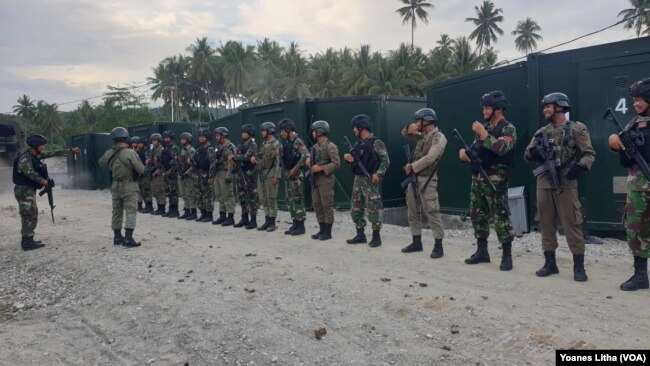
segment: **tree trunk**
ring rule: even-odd
[[[415,21],[413,18],[412,23],[412,35],[411,50],[413,53],[414,47],[414,33],[415,25]]]

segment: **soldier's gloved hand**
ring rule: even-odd
[[[528,154],[530,158],[530,160],[535,162],[542,163],[545,161],[545,160],[537,146],[534,146],[528,150]]]
[[[567,180],[576,180],[582,172],[587,170],[585,167],[578,163],[573,163],[570,168],[566,176]]]

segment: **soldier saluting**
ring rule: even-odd
[[[406,175],[414,174],[418,184],[406,186],[406,201],[408,208],[408,219],[414,242],[401,250],[403,253],[418,252],[423,251],[421,237],[422,228],[421,213],[426,216],[432,231],[435,242],[430,258],[439,258],[444,255],[443,251],[442,240],[444,236],[444,231],[437,191],[437,169],[445,149],[447,142],[446,138],[439,130],[437,126],[438,120],[435,111],[429,108],[417,110],[413,117],[413,122],[402,130],[402,134],[405,138],[409,138],[417,140],[412,163],[407,164],[404,168]],[[419,190],[416,194],[413,189]]]
[[[133,232],[136,225],[137,203],[138,186],[136,182],[140,175],[144,174],[144,166],[141,161],[136,152],[129,148],[128,140],[129,134],[125,128],[121,127],[116,127],[111,131],[110,136],[113,141],[113,145],[112,149],[106,151],[99,160],[98,164],[111,172],[112,183],[111,187],[112,197],[112,228],[114,232],[114,245],[122,245],[128,247],[136,247],[141,245],[133,239]],[[125,232],[124,238],[121,233],[124,215],[126,212],[126,219],[124,224]]]
[[[581,173],[590,169],[595,159],[595,152],[591,143],[588,128],[582,123],[568,120],[565,114],[571,110],[568,96],[557,92],[546,95],[541,102],[544,117],[549,123],[537,131],[525,151],[524,157],[526,161],[544,164],[552,153],[554,170],[548,169],[537,176],[537,212],[541,228],[542,243],[545,259],[544,266],[535,273],[539,278],[559,273],[555,257],[555,251],[558,246],[556,233],[558,217],[564,231],[569,248],[573,254],[574,266],[574,281],[585,282],[588,278],[584,268],[585,243],[581,226],[582,222],[581,204],[578,198],[577,179]],[[551,179],[554,175],[558,179]]]
[[[21,232],[22,236],[21,245],[22,250],[27,251],[40,248],[45,246],[42,242],[33,240],[35,229],[37,225],[38,209],[36,201],[36,190],[41,188],[45,189],[54,184],[54,181],[50,179],[44,159],[56,156],[63,156],[68,151],[78,155],[80,148],[73,147],[67,150],[56,150],[45,154],[45,146],[48,141],[43,135],[30,135],[27,139],[28,149],[16,157],[13,163],[13,172],[14,194],[18,204],[22,227]]]
[[[626,229],[628,245],[634,258],[634,275],[627,281],[620,285],[620,289],[624,291],[635,291],[639,289],[646,289],[650,287],[648,276],[647,262],[650,255],[650,183],[642,171],[632,158],[626,153],[625,148],[619,134],[614,134],[609,137],[609,145],[612,150],[620,152],[621,165],[628,169],[627,201],[624,221]],[[633,99],[633,106],[637,114],[622,131],[626,132],[632,132],[643,137],[643,144],[637,147],[646,162],[650,161],[650,78],[646,78],[636,82],[630,87],[629,92]]]
[[[500,91],[493,91],[481,96],[481,103],[485,124],[475,121],[472,125],[472,130],[477,136],[470,150],[461,149],[459,155],[461,161],[467,163],[480,159],[480,166],[472,166],[473,171],[470,198],[470,216],[477,241],[477,250],[471,257],[465,260],[465,264],[489,263],[488,238],[490,231],[489,222],[492,218],[498,239],[502,246],[502,254],[500,270],[507,271],[512,269],[511,247],[514,235],[509,216],[508,195],[508,170],[512,163],[517,136],[515,127],[505,119],[504,113],[508,106],[508,102],[504,93]]]

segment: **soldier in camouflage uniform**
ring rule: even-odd
[[[351,239],[347,240],[347,244],[358,244],[367,242],[364,230],[367,222],[364,217],[364,211],[367,211],[367,217],[372,225],[373,233],[369,246],[376,247],[382,245],[380,234],[381,227],[380,214],[383,204],[379,189],[380,183],[390,164],[389,156],[384,142],[372,134],[372,121],[369,116],[361,114],[352,118],[353,131],[358,140],[353,149],[360,161],[356,161],[351,153],[346,153],[343,160],[352,165],[352,171],[355,176],[352,191],[352,201],[351,216],[356,225],[357,235]],[[359,162],[363,165],[370,176],[366,177],[359,166]]]
[[[162,163],[164,167],[163,177],[164,177],[170,207],[168,212],[160,215],[164,217],[175,218],[179,216],[178,206],[179,202],[179,178],[178,176],[179,168],[177,164],[177,158],[180,153],[180,149],[174,142],[175,134],[171,131],[166,131],[162,134],[164,145],[164,149],[162,155]]]
[[[281,143],[275,138],[276,127],[274,123],[270,122],[263,122],[260,127],[262,137],[264,140],[258,154],[258,158],[260,170],[258,186],[260,202],[264,206],[265,214],[265,223],[256,230],[271,232],[276,230],[277,204],[278,187],[282,176],[280,159]]]
[[[144,204],[142,208],[138,210],[138,212],[145,213],[151,213],[153,210],[152,200],[151,183],[151,173],[150,169],[147,169],[146,163],[147,159],[148,151],[146,144],[146,137],[139,137],[136,146],[135,150],[140,160],[145,166],[145,172],[138,181],[139,194],[142,199]]]
[[[128,131],[122,127],[116,127],[111,131],[110,136],[113,141],[113,145],[112,149],[106,151],[99,160],[98,164],[102,167],[110,171],[112,183],[111,187],[112,197],[112,228],[114,232],[114,245],[122,245],[128,247],[136,247],[141,244],[135,241],[132,236],[136,225],[138,186],[136,182],[143,173],[145,168],[136,152],[129,148],[128,141]],[[124,238],[121,233],[124,215],[126,216],[124,225],[125,231]]]
[[[461,162],[470,163],[469,155],[480,158],[482,166],[490,180],[496,188],[496,192],[479,172],[478,167],[472,166],[472,179],[470,197],[470,216],[477,241],[477,250],[471,257],[465,260],[465,264],[489,263],[490,259],[488,251],[488,238],[490,231],[489,221],[492,220],[499,242],[502,246],[502,253],[500,270],[507,271],[513,269],[511,251],[514,234],[509,215],[508,196],[508,171],[512,163],[517,136],[515,127],[505,119],[504,113],[508,106],[508,102],[504,93],[500,91],[492,91],[482,96],[481,101],[485,123],[475,121],[472,125],[472,129],[476,136],[470,151],[460,150],[459,155]]]
[[[232,183],[232,165],[229,158],[234,155],[236,150],[235,146],[229,139],[229,130],[225,127],[217,127],[214,131],[215,139],[218,144],[212,164],[210,168],[210,177],[209,184],[214,187],[215,197],[219,204],[220,217],[211,223],[215,225],[230,226],[234,225],[234,215],[236,203]]]
[[[163,177],[164,168],[161,162],[162,157],[162,153],[164,149],[162,146],[163,139],[161,135],[157,133],[151,134],[150,141],[153,148],[150,152],[147,164],[148,169],[151,171],[151,181],[152,193],[156,200],[157,206],[157,210],[150,212],[154,215],[161,215],[165,214],[166,198],[166,188],[165,181]]]
[[[631,157],[624,150],[625,148],[618,134],[609,136],[609,144],[611,149],[620,153],[621,165],[628,169],[628,189],[624,223],[626,228],[627,240],[634,259],[634,275],[627,281],[620,285],[620,289],[624,291],[635,291],[639,289],[646,289],[650,287],[647,264],[650,256],[650,183]],[[633,106],[637,115],[627,125],[623,130],[633,132],[643,137],[644,144],[638,147],[646,161],[650,163],[650,77],[638,81],[630,87],[629,93],[633,100]]]
[[[304,192],[302,167],[310,156],[307,148],[303,142],[297,135],[295,131],[295,123],[290,119],[284,119],[279,122],[278,127],[283,140],[281,151],[281,156],[282,168],[286,172],[285,193],[288,207],[293,223],[291,227],[283,233],[286,235],[301,235],[305,233],[305,228],[304,224],[305,216]]]
[[[415,112],[412,123],[402,130],[402,136],[408,139],[413,139],[417,141],[411,162],[404,167],[406,175],[414,174],[417,181],[415,188],[418,193],[414,192],[413,185],[407,186],[405,191],[409,224],[413,237],[413,242],[401,250],[403,253],[418,252],[423,251],[421,238],[422,226],[422,214],[426,216],[433,234],[435,242],[430,258],[439,258],[444,255],[442,243],[444,235],[444,229],[441,215],[437,189],[438,180],[437,173],[438,165],[442,158],[447,142],[446,137],[439,130],[437,126],[438,122],[436,112],[428,107]],[[429,179],[429,183],[426,188],[424,186]]]
[[[196,178],[193,167],[192,160],[196,152],[195,148],[191,144],[193,137],[190,133],[185,132],[180,135],[181,151],[177,158],[177,164],[179,168],[179,172],[181,183],[181,191],[184,204],[183,211],[183,215],[179,216],[178,219],[187,219],[192,213],[193,208],[195,216],[197,206],[195,199],[196,194],[194,189]]]
[[[53,185],[54,181],[50,179],[47,170],[47,166],[43,163],[43,159],[52,157],[65,155],[67,151],[77,154],[81,151],[79,148],[74,147],[67,150],[58,150],[47,153],[44,152],[47,139],[41,135],[32,135],[27,138],[28,149],[16,157],[13,163],[13,172],[14,194],[18,205],[22,227],[21,232],[22,236],[21,245],[22,250],[27,251],[40,248],[44,246],[43,242],[33,240],[35,229],[37,225],[38,209],[36,201],[36,190]]]
[[[210,176],[210,168],[215,156],[215,150],[210,143],[210,131],[207,129],[202,129],[198,136],[198,140],[200,145],[195,154],[192,160],[195,174],[195,181],[194,190],[196,194],[195,201],[200,210],[201,214],[198,218],[194,217],[195,220],[201,222],[212,222],[213,219],[214,199],[212,188],[209,182]]]
[[[258,148],[254,139],[255,133],[255,127],[249,124],[243,125],[241,134],[242,142],[238,147],[235,155],[230,158],[233,165],[234,171],[242,214],[242,219],[233,227],[244,227],[247,229],[253,229],[257,227],[256,217],[257,211],[257,175],[258,171],[257,164],[257,158]]]
[[[555,251],[558,246],[556,234],[558,217],[563,228],[569,248],[573,254],[574,266],[574,281],[585,282],[588,278],[584,268],[585,243],[581,226],[583,217],[578,196],[577,179],[581,173],[590,169],[595,159],[595,152],[591,144],[589,132],[586,126],[582,123],[567,120],[565,113],[571,111],[568,97],[562,93],[551,93],[542,99],[543,114],[549,124],[539,129],[534,135],[525,152],[524,160],[541,164],[545,161],[539,146],[544,130],[548,135],[548,143],[557,154],[556,159],[559,164],[556,168],[560,183],[560,188],[557,192],[551,188],[549,173],[545,171],[537,176],[537,215],[541,226],[542,246],[545,258],[545,265],[535,273],[538,277],[543,277],[559,273],[555,258]]]
[[[138,149],[138,146],[140,138],[138,136],[134,136],[129,138],[129,148],[133,150],[137,153]],[[140,191],[140,189],[138,189],[137,196],[137,211],[141,213],[144,208],[144,206],[143,197]]]
[[[340,160],[337,146],[328,140],[327,136],[330,131],[330,125],[325,121],[321,120],[313,123],[311,127],[311,131],[315,136],[316,144],[311,147],[310,156],[306,164],[310,171],[312,203],[319,225],[320,230],[315,234],[310,237],[315,240],[328,240],[332,238],[331,234],[334,218],[334,188],[336,183],[334,173],[340,166]]]

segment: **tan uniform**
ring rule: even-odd
[[[99,165],[110,170],[112,175],[112,184],[111,188],[112,196],[112,230],[121,230],[124,214],[126,212],[125,229],[134,229],[136,224],[138,185],[135,179],[144,173],[144,166],[141,161],[136,152],[128,148],[117,147],[115,144],[112,149],[105,152],[99,160]]]
[[[406,128],[402,130],[402,135],[406,138],[413,138],[417,140],[417,144],[414,153],[414,160],[411,166],[417,177],[419,193],[419,203],[416,198],[411,185],[407,186],[405,192],[408,211],[408,220],[412,235],[417,236],[421,235],[422,227],[422,221],[421,214],[425,215],[432,230],[434,239],[442,239],[444,236],[444,229],[441,215],[437,189],[437,184],[438,180],[436,171],[426,190],[421,191],[429,176],[437,167],[443,155],[447,142],[446,138],[436,127],[429,133],[412,136],[407,134]]]
[[[312,205],[319,223],[333,224],[334,218],[334,195],[335,177],[333,173],[340,168],[340,159],[337,146],[329,140],[322,144],[318,143],[313,146],[311,153],[312,165],[318,165],[322,167],[323,171],[312,175],[312,179],[315,179],[311,193],[312,197]]]
[[[258,154],[258,158],[260,170],[258,188],[258,192],[260,203],[264,208],[265,216],[270,217],[277,217],[278,208],[277,203],[278,190],[279,186],[273,184],[273,179],[281,179],[282,173],[280,162],[281,156],[280,157],[281,144],[274,136],[270,139],[265,139],[260,148]]]
[[[166,187],[165,181],[163,176],[164,168],[161,161],[162,153],[164,149],[161,145],[151,151],[151,157],[153,166],[152,183],[152,193],[156,200],[157,205],[166,205],[167,188]]]
[[[561,192],[556,192],[551,189],[548,172],[544,172],[537,177],[537,218],[541,225],[542,245],[544,252],[557,250],[558,244],[556,235],[558,217],[562,226],[570,249],[573,254],[584,254],[585,250],[584,239],[581,224],[583,223],[581,205],[578,197],[577,180],[567,180],[566,175],[573,162],[577,162],[589,170],[595,161],[595,152],[592,146],[588,129],[583,123],[568,121],[564,124],[556,127],[552,122],[537,131],[525,151],[524,160],[531,162],[529,150],[537,144],[537,136],[542,134],[543,129],[547,131],[551,144],[559,147],[559,151],[561,166],[557,168],[560,181]]]

